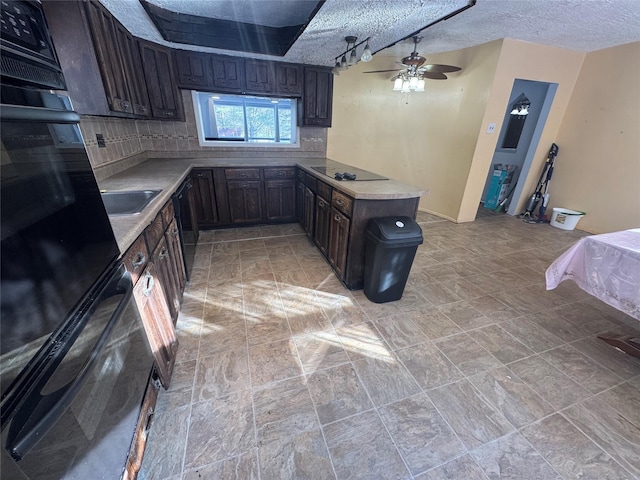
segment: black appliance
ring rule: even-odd
[[[132,294],[131,278],[120,261],[117,244],[80,134],[78,114],[70,110],[69,99],[48,89],[65,86],[38,2],[2,1],[0,112],[1,127],[0,172],[0,333],[0,479],[57,479],[118,478],[122,476],[140,412],[141,404],[153,365],[153,357]]]
[[[325,160],[323,165],[312,166],[311,168],[325,175],[340,181],[365,181],[388,180],[388,178],[362,169],[330,160]]]
[[[172,198],[181,244],[187,279],[190,280],[190,275],[195,259],[195,252],[197,243],[199,236],[199,230],[196,219],[193,186],[190,178],[187,178],[176,191]]]

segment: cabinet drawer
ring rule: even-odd
[[[314,176],[307,173],[306,175],[305,173],[305,184],[311,191],[315,193],[317,188],[317,180]]]
[[[264,168],[264,175],[266,179],[287,179],[294,178],[296,175],[295,168],[285,168],[282,167],[278,168]]]
[[[260,168],[236,168],[234,169],[225,169],[225,176],[227,180],[235,180],[256,179],[260,179]]]
[[[335,190],[332,193],[332,205],[340,211],[348,216],[351,216],[352,206],[352,199],[344,194]]]
[[[123,258],[123,262],[127,270],[131,275],[133,284],[135,285],[142,272],[143,272],[149,260],[149,254],[145,240],[144,235],[140,235],[138,238],[126,252]]]
[[[331,192],[332,190],[330,186],[321,181],[317,181],[317,189],[316,194],[326,199],[331,199]]]
[[[161,212],[164,224],[164,229],[166,229],[171,223],[174,217],[174,209],[173,204],[171,200],[169,200],[165,205],[162,210]]]
[[[145,229],[144,235],[145,235],[149,252],[153,252],[161,239],[163,238],[164,234],[164,226],[162,216],[162,211],[156,217],[152,223]]]

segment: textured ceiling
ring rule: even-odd
[[[586,52],[597,50],[640,40],[640,0],[478,0],[476,5],[454,17],[424,30],[418,51],[423,54],[445,52],[477,45],[501,38],[510,38]],[[273,57],[251,54],[244,56],[318,65],[333,65],[335,57],[345,50],[345,35],[356,35],[360,40],[371,36],[370,46],[373,51],[377,51],[418,30],[424,26],[468,4],[468,0],[327,0],[305,30],[284,57]],[[155,4],[182,12],[247,22],[257,21],[274,24],[278,22],[270,13],[283,4],[301,0],[152,0]],[[173,47],[243,56],[242,52],[232,52],[164,42],[138,0],[100,0],[134,35]],[[378,55],[405,56],[411,49],[411,39],[379,52]]]

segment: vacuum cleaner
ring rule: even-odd
[[[529,223],[543,223],[545,220],[545,214],[549,199],[549,185],[553,172],[555,160],[559,149],[557,144],[553,143],[550,149],[535,191],[528,201],[525,207],[525,211],[521,216],[523,220]],[[539,208],[537,217],[533,214],[542,199],[542,202]]]

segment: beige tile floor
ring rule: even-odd
[[[586,295],[570,281],[551,292],[545,291],[544,272],[549,263],[585,233],[562,231],[546,225],[530,225],[510,216],[483,214],[476,222],[459,225],[422,213],[417,216],[426,240],[417,253],[402,300],[384,304],[370,303],[361,291],[347,291],[297,224],[204,232],[197,250],[197,265],[186,291],[178,325],[180,349],[170,390],[161,392],[139,479],[212,479],[623,479],[640,478],[640,361],[621,353],[596,338],[599,332],[637,332],[638,322]]]

